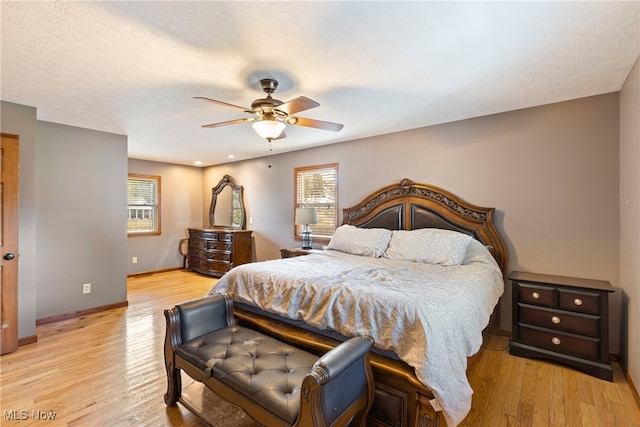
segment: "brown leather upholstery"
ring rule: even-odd
[[[231,326],[210,333],[183,344],[178,349],[175,354],[203,369],[208,369],[207,362],[213,365],[210,369],[211,375],[277,415],[292,424],[296,421],[300,405],[300,389],[303,379],[311,370],[318,357],[252,330],[239,326]]]
[[[180,368],[224,398],[241,407],[261,424],[269,426],[342,426],[354,421],[353,425],[364,425],[367,414],[373,402],[374,388],[368,353],[373,341],[360,337],[351,338],[320,357],[248,328],[235,325],[232,314],[233,305],[227,297],[215,296],[185,303],[164,312],[167,322],[167,333],[165,337],[165,360],[168,382],[165,398],[166,405],[173,405],[180,400],[181,390]]]

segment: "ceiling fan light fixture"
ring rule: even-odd
[[[257,132],[259,136],[263,138],[268,140],[275,139],[279,137],[286,126],[284,123],[274,120],[261,120],[259,121],[255,121],[252,125],[253,129]]]

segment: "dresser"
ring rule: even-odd
[[[515,271],[508,276],[512,283],[513,313],[513,329],[510,347],[510,354],[524,357],[543,358],[566,364],[602,379],[613,381],[613,374],[609,359],[608,306],[609,293],[614,291],[609,282],[605,281]]]
[[[190,228],[189,230],[188,269],[210,276],[220,277],[235,266],[251,262],[252,258],[252,230],[227,229],[223,228],[203,229]]]

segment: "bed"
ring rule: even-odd
[[[457,425],[470,410],[472,390],[466,377],[466,369],[481,348],[483,330],[499,321],[498,301],[503,292],[507,254],[504,242],[493,222],[494,209],[475,206],[440,188],[403,179],[400,183],[388,186],[371,194],[354,207],[343,209],[343,221],[326,250],[304,256],[242,265],[225,274],[208,293],[229,293],[234,300],[238,322],[319,354],[351,336],[370,335],[376,341],[371,359],[376,386],[375,400],[367,424],[377,426],[438,426],[443,417],[449,427]]]

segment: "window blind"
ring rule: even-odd
[[[314,237],[321,237],[330,238],[336,229],[337,217],[337,164],[323,165],[315,167],[301,168],[296,169],[296,207],[315,207],[317,210],[319,223],[310,226]],[[300,227],[296,228],[296,236],[300,236]]]
[[[143,177],[129,175],[127,186],[128,202],[128,214],[127,231],[136,233],[145,232],[155,232],[159,231],[159,181],[160,177]]]

